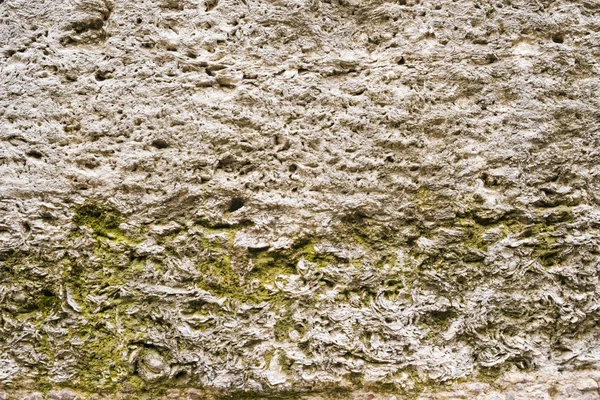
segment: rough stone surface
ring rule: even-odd
[[[594,0],[431,0],[2,0],[0,8],[0,398],[31,399],[241,398],[462,399],[597,399],[600,355],[599,233],[600,229],[600,2]]]

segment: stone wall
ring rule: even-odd
[[[599,233],[600,229],[600,2],[593,0],[389,0],[2,0],[0,8],[0,398],[248,398],[597,399],[600,355]]]

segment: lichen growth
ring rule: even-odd
[[[76,356],[75,373],[66,388],[109,394],[126,390],[133,400],[148,392],[160,398],[169,388],[194,387],[193,379],[162,378],[154,382],[145,382],[136,375],[136,362],[129,360],[132,346],[146,345],[147,330],[157,326],[172,328],[167,322],[155,319],[169,299],[153,294],[140,295],[139,289],[132,285],[141,274],[150,284],[165,285],[164,277],[172,273],[176,261],[185,258],[193,262],[188,281],[168,282],[176,287],[192,284],[225,302],[218,305],[201,301],[189,302],[182,311],[187,316],[205,318],[207,322],[195,323],[194,329],[218,331],[216,321],[223,318],[236,318],[242,305],[266,307],[273,319],[272,334],[276,342],[289,342],[292,331],[301,336],[296,346],[305,357],[312,358],[320,350],[293,312],[299,307],[315,306],[317,296],[300,300],[284,290],[286,280],[304,273],[297,267],[301,261],[310,265],[312,271],[301,279],[319,281],[319,295],[335,288],[338,284],[329,272],[334,268],[344,268],[355,276],[344,283],[334,299],[336,303],[347,305],[359,299],[355,306],[368,310],[384,299],[391,302],[406,301],[415,287],[433,288],[438,295],[460,300],[463,292],[475,289],[484,273],[493,273],[486,261],[491,246],[502,240],[523,241],[520,251],[549,268],[560,261],[560,243],[556,236],[573,217],[572,210],[563,206],[528,217],[515,213],[488,216],[476,203],[470,208],[436,197],[430,190],[417,193],[415,202],[423,214],[415,223],[417,235],[408,237],[400,230],[374,222],[366,214],[354,213],[342,218],[336,228],[345,249],[360,249],[360,259],[349,259],[321,251],[323,238],[303,236],[287,249],[241,249],[234,246],[235,232],[251,227],[249,223],[212,225],[200,219],[193,224],[180,223],[164,233],[153,232],[147,227],[125,230],[129,219],[113,206],[98,202],[87,202],[73,209],[73,228],[65,239],[69,241],[86,239],[76,253],[63,253],[55,258],[33,253],[14,253],[5,260],[4,269],[11,272],[6,276],[22,287],[31,287],[36,300],[19,314],[23,321],[32,318],[41,329],[51,315],[63,315],[65,309],[76,316],[77,326],[63,338],[53,338],[43,332],[36,341],[34,349],[47,360],[38,369],[40,387],[57,386],[48,381],[50,368],[66,345]],[[299,398],[311,392],[334,398],[359,388],[379,393],[399,394],[406,398],[416,398],[423,390],[434,388],[439,382],[422,378],[408,367],[406,387],[386,382],[365,384],[362,373],[350,373],[343,375],[347,386],[311,391],[300,389],[288,392],[260,393],[263,398]],[[418,327],[424,331],[419,340],[439,344],[460,312],[453,305],[419,311]],[[275,355],[283,373],[293,378],[301,367],[281,351],[270,350],[262,352],[267,368]],[[197,385],[210,398],[252,398],[256,393],[228,391],[221,393]],[[453,209],[454,218],[431,221],[431,213],[442,200],[444,209]],[[51,273],[52,278],[41,283],[30,272],[32,265]],[[144,240],[159,249],[160,255],[139,252],[138,247]],[[360,283],[360,276],[376,273],[378,278],[366,284]],[[502,317],[520,318],[520,313],[502,308]],[[212,355],[223,360],[228,356],[226,350],[215,350]],[[363,331],[360,339],[369,347],[370,332]],[[430,247],[420,247],[419,237],[428,239]],[[487,380],[487,370],[480,368],[480,380]],[[454,287],[442,286],[439,281],[453,282]]]
[[[119,227],[123,220],[123,215],[113,206],[105,203],[93,202],[89,201],[79,206],[75,207],[73,221],[78,226],[86,226],[90,228],[95,235],[117,241],[128,242],[132,241],[123,232]]]

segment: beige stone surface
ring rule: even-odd
[[[600,153],[600,2],[593,0],[429,0],[133,0],[2,0],[0,8],[0,398],[56,399],[151,398],[597,399],[600,373],[599,303]]]

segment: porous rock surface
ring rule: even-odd
[[[2,0],[0,8],[0,398],[57,399],[94,398],[358,398],[597,399],[600,355],[599,236],[600,230],[600,3],[596,0],[134,0]]]

